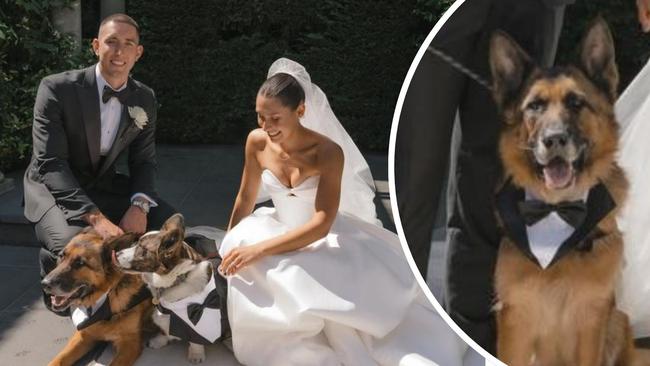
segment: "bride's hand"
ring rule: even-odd
[[[227,275],[232,275],[244,267],[250,264],[256,260],[262,257],[262,251],[260,245],[251,245],[244,247],[240,247],[233,249],[226,254],[223,258],[219,269],[222,274]]]

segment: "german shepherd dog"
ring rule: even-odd
[[[229,334],[226,305],[226,280],[216,272],[221,258],[206,259],[184,241],[185,231],[183,215],[175,214],[166,221],[160,231],[155,231],[144,234],[133,246],[116,253],[116,261],[123,271],[135,274],[140,274],[152,293],[156,307],[152,315],[153,321],[160,329],[161,333],[150,339],[147,345],[153,348],[164,347],[170,340],[181,339],[189,341],[188,360],[192,363],[199,363],[205,360],[205,345],[213,343]],[[198,317],[189,316],[196,313],[196,304],[202,304]]]
[[[531,365],[580,365],[585,366],[646,364],[635,350],[627,316],[616,308],[615,287],[622,264],[623,240],[615,219],[625,200],[628,184],[624,173],[615,160],[618,141],[618,126],[613,109],[618,82],[613,40],[607,24],[599,17],[590,26],[581,44],[579,65],[544,69],[537,67],[526,53],[507,34],[496,32],[491,39],[489,60],[493,79],[493,95],[503,119],[499,150],[504,172],[504,179],[497,192],[495,206],[503,235],[495,271],[497,335],[497,354],[501,360],[512,366]]]
[[[77,326],[77,329],[63,350],[48,365],[72,365],[90,350],[99,341],[107,341],[113,344],[116,353],[110,365],[132,365],[141,354],[143,331],[150,323],[152,308],[151,295],[139,276],[124,274],[115,267],[112,260],[113,253],[132,244],[136,239],[135,235],[127,234],[105,241],[91,228],[87,228],[73,238],[65,247],[55,268],[42,281],[43,290],[51,296],[52,308],[56,311],[62,311],[72,306],[81,309],[91,308],[102,301],[101,311],[96,312],[94,319],[88,319]],[[74,322],[76,309],[72,317]]]

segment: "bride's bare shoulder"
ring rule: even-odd
[[[343,160],[343,151],[341,147],[336,143],[332,140],[325,136],[318,134],[318,142],[316,146],[316,151],[319,161],[328,161],[335,164],[342,164]]]
[[[260,127],[251,131],[248,135],[246,144],[246,146],[255,150],[264,150],[267,142],[267,134]]]

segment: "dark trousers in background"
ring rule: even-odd
[[[69,241],[73,237],[88,225],[84,222],[67,222],[60,208],[54,206],[47,212],[39,222],[34,225],[36,237],[41,245],[39,257],[41,269],[41,279],[56,266],[56,261],[58,256]],[[102,213],[117,225],[123,215],[130,206],[130,197],[116,195],[108,193],[89,192],[89,194]],[[163,200],[157,199],[158,207],[152,207],[147,217],[147,230],[156,230],[160,228],[167,218],[175,213],[175,209]]]
[[[500,121],[489,90],[464,75],[436,56],[427,52],[421,60],[409,86],[401,113],[396,142],[395,163],[395,180],[399,213],[407,241],[420,272],[426,277],[434,221],[449,163],[450,150],[457,151],[449,176],[447,197],[448,213],[448,252],[444,302],[451,317],[468,335],[487,350],[495,353],[495,325],[491,308],[493,304],[493,275],[500,236],[498,232],[492,204],[494,190],[501,173],[497,151],[497,143]],[[435,37],[432,44],[486,79],[490,79],[488,59],[490,37],[497,28],[507,32],[535,59],[542,63],[553,58],[557,35],[553,22],[557,21],[557,11],[540,0],[467,0],[448,20]],[[461,136],[459,146],[450,146],[454,120],[458,113]]]

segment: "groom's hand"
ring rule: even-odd
[[[119,225],[121,229],[125,232],[129,232],[138,234],[142,234],[145,232],[147,224],[147,217],[145,213],[138,207],[134,206],[130,206],[122,218]]]
[[[642,29],[646,33],[650,31],[650,0],[636,0],[637,4],[638,15],[638,19]]]
[[[124,233],[121,228],[114,224],[99,211],[95,211],[88,213],[85,217],[86,222],[93,227],[94,230],[104,239],[115,236],[120,235]]]

